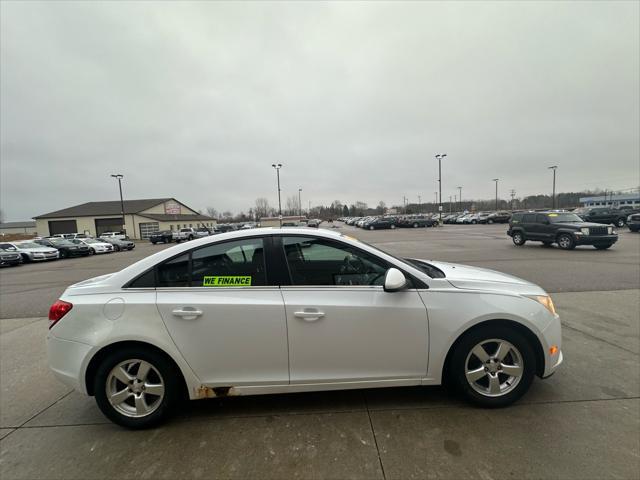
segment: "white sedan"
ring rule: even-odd
[[[77,238],[69,240],[76,244],[85,245],[89,247],[91,254],[110,253],[114,252],[114,246],[107,242],[92,238]]]
[[[167,417],[183,394],[193,399],[221,396],[418,385],[439,385],[447,378],[468,400],[486,407],[507,406],[528,391],[534,376],[549,377],[562,362],[560,322],[550,297],[539,287],[521,279],[490,270],[431,261],[397,258],[357,240],[331,231],[288,228],[238,231],[200,239],[161,251],[118,272],[98,277],[70,286],[49,311],[50,329],[47,339],[50,367],[63,382],[95,398],[101,411],[115,423],[135,429],[155,425]]]

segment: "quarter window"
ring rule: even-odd
[[[187,253],[167,261],[158,266],[158,287],[186,287],[190,286],[189,266],[189,254]]]
[[[363,285],[383,285],[385,276],[388,266],[386,262],[374,256],[342,243],[320,238],[306,237],[283,237],[283,245],[286,258],[293,285],[338,286]]]

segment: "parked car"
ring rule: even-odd
[[[300,228],[240,231],[202,239],[163,250],[124,269],[70,286],[49,309],[48,360],[53,373],[66,384],[94,397],[101,411],[113,422],[131,428],[145,428],[162,422],[176,409],[184,393],[193,399],[239,395],[397,386],[451,384],[469,401],[484,407],[503,407],[524,396],[535,376],[550,377],[562,363],[561,324],[550,296],[540,287],[522,279],[481,268],[430,261],[398,258],[357,240],[331,231]],[[153,295],[141,294],[146,289],[155,289]]]
[[[483,224],[489,223],[488,222],[488,220],[492,212],[479,212],[476,216],[476,223]]]
[[[68,240],[76,238],[90,238],[90,236],[84,233],[68,233],[64,234],[55,234],[47,238],[57,238],[68,239]]]
[[[199,227],[195,229],[196,237],[199,238],[209,236],[212,234],[210,230],[208,228],[204,227]]]
[[[179,243],[182,241],[188,241],[192,240],[197,237],[196,230],[190,227],[188,228],[182,228],[172,233],[172,237],[175,242]]]
[[[59,253],[57,249],[52,247],[46,246],[36,243],[33,241],[21,241],[19,242],[12,242],[9,244],[13,245],[21,256],[24,263],[39,261],[56,260],[59,258]]]
[[[43,239],[34,240],[35,243],[55,248],[59,251],[59,258],[64,258],[80,256],[86,256],[92,254],[88,246],[83,244],[76,244],[69,240],[62,238],[45,238]]]
[[[214,232],[217,233],[223,233],[236,230],[235,226],[231,224],[219,224],[214,227]]]
[[[428,227],[432,227],[438,224],[438,221],[430,217],[424,216],[406,216],[398,219],[397,224],[398,227],[411,228]]]
[[[500,211],[491,213],[486,220],[486,223],[490,224],[497,223],[508,223],[511,217],[511,213],[507,211]]]
[[[70,241],[77,245],[86,245],[89,249],[91,255],[95,254],[112,253],[114,250],[114,246],[109,243],[95,239],[91,238],[77,238]]]
[[[307,227],[318,228],[321,222],[321,220],[317,219],[309,219],[307,223]]]
[[[0,243],[0,266],[15,266],[21,264],[22,260],[21,256],[16,247],[11,244],[5,243]]]
[[[550,246],[556,242],[560,248],[567,250],[573,249],[578,245],[591,245],[600,250],[608,249],[618,240],[618,236],[613,226],[607,226],[591,222],[586,222],[580,217],[574,213],[536,212],[516,213],[512,216],[507,234],[512,237],[513,243],[518,246],[522,246],[528,241],[540,241],[546,246]]]
[[[118,239],[113,237],[109,237],[105,238],[101,237],[97,240],[111,244],[116,252],[133,250],[135,248],[135,244],[133,241],[129,240]]]
[[[161,243],[171,243],[173,239],[172,231],[168,230],[160,231],[154,233],[150,235],[149,240],[152,244]]]
[[[640,231],[640,213],[634,213],[636,214],[629,215],[627,219],[627,225],[631,232],[636,232]]]
[[[370,230],[383,229],[395,229],[397,224],[396,218],[392,217],[378,217],[380,218],[375,218],[363,225],[363,227]]]
[[[573,213],[579,215],[584,221],[602,224],[610,224],[622,227],[626,224],[626,220],[630,212],[606,207],[587,207],[585,208],[579,208],[574,210]]]
[[[127,238],[126,234],[123,232],[105,232],[100,235],[99,234],[99,238],[105,239],[110,238],[114,238],[120,240],[126,240]]]

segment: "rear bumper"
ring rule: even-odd
[[[83,380],[82,367],[88,354],[92,348],[90,345],[61,339],[49,333],[47,337],[47,353],[49,366],[56,378],[66,385],[86,394],[86,386]]]
[[[627,225],[631,231],[635,232],[640,231],[640,222],[630,221],[632,222],[628,222]]]

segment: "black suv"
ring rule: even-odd
[[[595,223],[585,222],[577,215],[573,213],[539,212],[524,212],[522,213],[514,213],[509,224],[508,235],[512,237],[513,243],[518,246],[524,245],[526,241],[541,241],[546,247],[556,242],[561,249],[570,250],[579,245],[591,245],[598,249],[606,249],[610,247],[619,239],[613,227]]]
[[[580,216],[584,221],[602,224],[612,224],[620,227],[624,227],[628,215],[636,212],[614,208],[604,207],[598,207],[592,208],[582,207],[574,210],[574,213]]]
[[[173,238],[172,235],[173,232],[169,230],[165,230],[156,232],[150,235],[149,240],[152,244],[161,243],[171,243]]]

